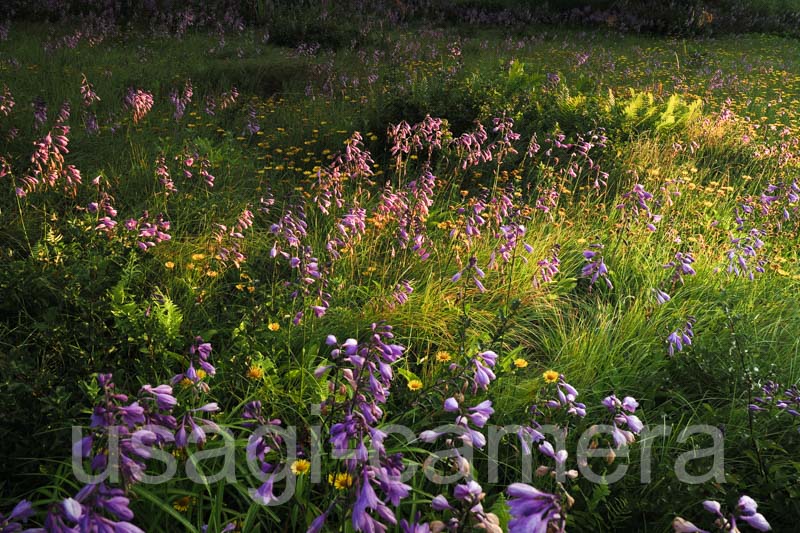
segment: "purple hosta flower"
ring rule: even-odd
[[[585,404],[575,401],[579,394],[577,390],[571,385],[565,381],[563,374],[559,376],[556,386],[557,398],[547,401],[545,405],[547,408],[555,410],[564,410],[567,414],[581,418],[586,416]]]
[[[199,174],[208,188],[213,188],[214,185],[215,177],[210,173],[211,165],[210,161],[205,157],[200,157],[196,160],[199,165]]]
[[[422,121],[411,126],[403,120],[398,125],[390,125],[387,130],[387,137],[392,144],[391,153],[395,158],[396,169],[399,173],[403,165],[403,159],[415,153],[427,152],[425,162],[430,163],[434,150],[441,149],[443,140],[447,132],[447,125],[441,118],[437,118],[427,115]]]
[[[557,86],[560,83],[561,79],[558,73],[552,72],[546,74],[546,78],[549,85],[553,87]]]
[[[210,94],[206,96],[205,113],[210,116],[214,116],[217,105],[215,98]]]
[[[257,111],[254,105],[250,104],[248,111],[248,120],[245,127],[245,131],[250,135],[256,135],[261,129],[257,116]]]
[[[799,186],[796,179],[790,183],[786,182],[777,184],[769,184],[760,197],[762,215],[766,216],[771,212],[779,212],[781,221],[790,221],[793,212],[795,215],[800,209],[798,202],[800,202],[800,184]]]
[[[604,280],[609,289],[613,289],[613,285],[608,278],[609,271],[604,262],[604,258],[602,254],[603,244],[591,244],[590,249],[583,252],[584,259],[589,262],[582,268],[581,276],[590,280],[590,290],[599,279]]]
[[[504,263],[509,263],[515,255],[518,246],[521,242],[523,247],[529,254],[533,249],[529,244],[523,241],[526,230],[525,225],[513,223],[500,226],[499,231],[496,237],[501,239],[499,244],[491,254],[488,268],[492,268],[498,255],[502,258]],[[523,256],[523,261],[528,262]]]
[[[470,427],[470,423],[479,428],[483,428],[488,420],[494,412],[491,401],[487,400],[467,409],[462,409],[454,398],[450,398],[443,403],[445,411],[459,413],[455,420],[455,425],[463,429],[459,438],[465,445],[476,448],[481,449],[486,445],[486,437],[480,432]],[[420,440],[424,442],[433,442],[445,434],[432,431],[425,431],[419,434]]]
[[[469,246],[474,239],[478,238],[481,234],[481,230],[488,222],[484,215],[487,208],[487,204],[483,198],[477,198],[474,202],[469,210],[465,208],[460,208],[456,211],[458,215],[465,215],[465,223],[463,235]],[[453,229],[450,234],[451,238],[456,236],[457,230]]]
[[[398,522],[386,503],[396,506],[410,494],[411,487],[400,481],[404,466],[400,454],[388,456],[382,442],[387,435],[374,426],[384,417],[380,405],[386,402],[393,378],[392,364],[402,356],[404,347],[392,343],[393,334],[389,325],[372,324],[372,334],[367,342],[360,343],[354,339],[348,339],[339,345],[333,336],[326,338],[326,344],[336,346],[331,353],[331,358],[337,362],[334,367],[339,368],[346,387],[350,388],[353,394],[337,402],[336,395],[331,395],[324,403],[323,407],[344,414],[340,421],[331,426],[330,437],[334,457],[343,458],[345,465],[356,481],[354,491],[358,495],[352,511],[352,523],[355,531],[385,531],[385,522],[394,525]],[[367,445],[368,440],[376,452],[378,461],[370,460]],[[380,489],[384,499],[378,497],[376,488]]]
[[[683,327],[675,330],[667,336],[668,352],[670,357],[674,356],[675,352],[681,352],[685,346],[691,345],[694,334],[693,327],[695,321],[695,317],[689,317]]]
[[[11,92],[7,85],[3,84],[3,91],[0,95],[0,115],[7,116],[10,114],[15,105],[15,101]]]
[[[352,510],[352,522],[354,530],[367,532],[386,531],[386,526],[384,522],[393,525],[398,524],[394,512],[388,507],[387,502],[396,507],[400,502],[410,494],[411,487],[400,482],[399,478],[400,472],[391,472],[384,467],[377,468],[369,466],[364,468],[359,478],[360,482],[356,490],[357,498]],[[386,501],[379,499],[373,484],[377,485],[383,493]]]
[[[551,249],[551,255],[549,258],[545,258],[537,262],[537,269],[532,280],[534,287],[538,288],[553,281],[555,277],[559,272],[560,261],[558,255],[560,251],[560,245],[556,244]]]
[[[637,183],[632,190],[621,194],[622,202],[615,207],[623,212],[623,220],[625,220],[629,212],[634,217],[644,216],[648,222],[646,226],[649,231],[656,231],[655,224],[661,220],[661,215],[656,215],[652,213],[648,202],[653,199],[653,195],[645,190],[643,186]]]
[[[327,250],[335,260],[340,258],[340,250],[351,249],[356,243],[360,241],[361,237],[366,231],[366,210],[356,205],[344,214],[336,226],[338,234],[329,240],[326,246]]]
[[[746,235],[737,238],[731,237],[730,241],[733,247],[725,253],[728,260],[727,272],[732,273],[738,276],[746,274],[753,281],[756,272],[763,273],[766,261],[762,259],[757,260],[754,265],[752,262],[757,256],[757,251],[764,246],[764,242],[760,239],[767,233],[762,229],[753,228]]]
[[[20,531],[23,531],[23,524],[27,522],[29,518],[33,517],[34,511],[31,502],[27,500],[22,500],[17,503],[8,516],[0,513],[0,532],[5,533],[12,533]]]
[[[207,376],[214,376],[216,373],[216,369],[209,361],[212,350],[211,344],[203,341],[202,337],[195,337],[195,343],[190,346],[189,351],[189,365],[187,370],[174,376],[171,381],[172,385],[180,384],[185,387],[195,386],[201,391],[207,393],[209,390],[209,385],[203,380]]]
[[[127,484],[142,480],[146,465],[143,460],[151,456],[150,447],[160,446],[173,440],[172,433],[147,429],[152,426],[169,429],[176,428],[176,422],[171,412],[177,402],[172,395],[172,389],[167,384],[154,387],[147,385],[142,388],[138,399],[132,401],[127,395],[116,393],[111,374],[98,374],[97,379],[103,393],[102,400],[95,407],[91,416],[90,433],[76,445],[81,457],[91,460],[91,469],[102,470],[107,466],[108,457],[105,451],[109,446],[107,440],[113,434],[118,440],[120,452],[118,456],[120,472]],[[92,457],[92,448],[96,442],[99,452]]]
[[[163,214],[157,215],[151,223],[149,214],[146,210],[139,219],[128,219],[125,223],[125,227],[128,231],[137,232],[136,243],[140,250],[145,251],[153,247],[162,242],[171,240],[171,235],[165,232],[170,231],[171,223],[163,218]]]
[[[152,93],[139,89],[135,89],[130,87],[125,97],[125,105],[133,112],[133,120],[135,124],[142,120],[152,108],[154,102]]]
[[[473,393],[476,393],[478,389],[487,390],[489,385],[496,377],[492,369],[496,365],[497,354],[492,351],[488,350],[480,353],[470,361],[470,366],[474,366],[473,385]]]
[[[179,95],[176,89],[170,95],[170,99],[175,108],[173,115],[174,120],[177,122],[181,120],[185,113],[187,107],[191,101],[193,94],[193,89],[191,80],[186,80],[182,93]]]
[[[545,533],[564,532],[565,518],[561,506],[561,500],[559,496],[543,492],[526,484],[514,483],[507,488],[509,510],[511,517],[508,526],[511,533]]]
[[[156,162],[155,174],[161,184],[164,188],[166,196],[167,195],[178,192],[172,179],[164,157],[160,155]]]
[[[480,122],[476,122],[475,130],[470,133],[465,133],[458,137],[452,140],[450,146],[454,146],[461,166],[462,170],[466,170],[469,166],[474,166],[491,161],[493,158],[492,151],[485,145],[488,139],[488,135],[484,127]]]
[[[131,523],[135,515],[129,507],[130,502],[122,489],[109,487],[104,483],[86,485],[72,498],[67,498],[59,505],[53,507],[45,520],[45,530],[50,531],[102,531],[128,533],[144,533],[141,529]]]
[[[470,276],[480,292],[486,292],[485,288],[480,280],[486,275],[478,265],[476,256],[471,256],[467,267],[455,274],[451,279],[452,282],[458,282],[465,273]]]
[[[231,87],[230,91],[223,92],[221,96],[221,101],[219,106],[220,110],[224,110],[228,108],[233,106],[236,102],[239,96],[239,90],[235,87]]]
[[[605,398],[602,403],[614,417],[612,422],[613,428],[612,436],[616,448],[635,442],[635,436],[641,432],[644,426],[640,419],[634,413],[640,404],[634,398],[629,396],[620,401],[614,394]],[[628,429],[621,429],[626,425]]]
[[[730,513],[726,516],[722,510],[722,505],[718,502],[711,500],[707,500],[702,503],[705,510],[714,515],[717,519],[715,523],[720,530],[729,531],[739,531],[736,521],[740,521],[759,531],[771,531],[771,526],[763,515],[757,512],[757,503],[750,496],[744,495],[739,498],[734,512]],[[680,517],[676,517],[673,523],[673,528],[676,533],[709,533]]]
[[[415,518],[410,522],[405,519],[401,519],[399,525],[402,533],[432,533],[431,524],[424,522],[420,522],[421,518],[421,513],[417,512]]]
[[[275,461],[279,460],[279,453],[284,441],[279,431],[283,422],[279,419],[267,420],[262,413],[262,405],[260,401],[253,401],[244,406],[242,417],[245,421],[242,425],[247,428],[263,428],[276,431],[266,431],[253,434],[249,436],[246,451],[248,460],[253,461],[257,459],[261,464],[259,469],[266,474],[274,469]],[[266,487],[261,486],[264,490],[261,496],[265,496]]]
[[[795,417],[800,418],[800,390],[796,384],[786,389],[781,392],[782,387],[777,383],[769,380],[762,388],[762,396],[754,398],[753,404],[749,405],[749,410],[753,412],[761,412],[770,411],[775,408],[780,412],[785,412]],[[800,431],[800,425],[797,430]]]
[[[189,410],[180,420],[177,425],[177,429],[175,433],[175,444],[180,448],[186,448],[190,437],[192,438],[194,443],[201,447],[205,444],[207,438],[204,427],[219,432],[219,426],[211,420],[202,418],[202,413],[213,413],[219,411],[219,407],[217,403],[208,403],[198,408]]]
[[[695,270],[691,265],[696,261],[690,252],[677,252],[673,258],[675,259],[662,266],[666,269],[672,269],[673,273],[670,279],[674,283],[679,281],[682,285],[684,282],[683,276],[692,276],[696,274]]]
[[[84,115],[85,129],[88,134],[95,134],[99,132],[99,126],[95,112],[85,112]]]
[[[361,134],[356,131],[345,142],[345,151],[337,154],[331,164],[327,167],[318,171],[318,178],[314,186],[315,193],[314,201],[323,213],[327,214],[333,202],[338,209],[344,205],[344,186],[346,182],[352,180],[356,185],[360,194],[360,182],[363,178],[367,180],[373,175],[372,166],[374,162],[369,151],[364,148]]]
[[[391,365],[403,354],[404,347],[390,342],[394,337],[389,325],[372,324],[372,333],[368,342],[359,343],[354,339],[348,339],[331,352],[332,359],[349,365],[340,371],[345,382],[354,392],[354,396],[344,400],[343,404],[339,405],[344,414],[343,420],[331,426],[331,442],[337,456],[348,456],[346,463],[352,466],[366,461],[366,450],[363,439],[369,436],[374,444],[383,439],[375,432],[374,425],[384,416],[380,405],[386,402],[394,375]],[[349,443],[355,438],[359,443],[354,454],[350,453]],[[337,401],[333,394],[326,402],[326,406]]]
[[[397,305],[401,305],[405,304],[408,300],[409,296],[413,293],[413,288],[409,280],[403,280],[396,285],[392,294],[393,299]],[[389,301],[389,305],[393,307],[395,304]]]
[[[247,257],[241,252],[240,241],[244,239],[243,232],[253,226],[253,214],[248,205],[240,215],[234,227],[228,230],[227,226],[220,224],[216,224],[215,239],[218,245],[216,256],[222,263],[232,262],[238,269]]]
[[[44,100],[40,97],[36,97],[33,102],[34,117],[35,129],[40,129],[47,120],[47,106]]]
[[[670,301],[671,297],[666,292],[656,288],[651,289],[652,294],[658,305],[662,305]]]
[[[64,166],[64,155],[69,153],[68,144],[69,127],[58,122],[47,135],[34,142],[35,151],[31,157],[32,173],[22,178],[24,187],[21,188],[23,192],[22,196],[34,190],[40,185],[53,188],[61,177],[65,182],[65,190],[75,195],[77,186],[81,181],[80,173],[73,165]]]
[[[100,99],[95,92],[93,85],[89,83],[85,75],[82,75],[82,81],[80,91],[84,106],[87,107],[91,106],[94,103],[100,101]]]
[[[538,142],[537,135],[534,131],[530,140],[527,148],[526,153],[528,157],[532,157],[540,151],[541,147]]]
[[[560,196],[558,189],[555,185],[547,189],[543,190],[537,198],[534,208],[548,214],[550,221],[554,219],[553,214],[556,210]]]
[[[520,139],[520,135],[513,131],[513,127],[514,123],[512,118],[504,116],[491,119],[493,127],[492,132],[498,134],[498,139],[490,145],[489,150],[495,155],[493,156],[499,163],[506,155],[518,153],[513,144]]]
[[[418,179],[411,181],[408,185],[408,194],[405,198],[406,209],[400,214],[398,225],[397,236],[401,249],[409,248],[417,254],[424,261],[430,256],[425,246],[428,241],[426,221],[431,207],[434,201],[434,190],[436,177],[426,167]]]
[[[71,108],[69,102],[65,101],[62,105],[56,118],[56,124],[62,125],[69,121]]]

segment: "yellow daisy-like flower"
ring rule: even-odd
[[[558,372],[552,370],[548,370],[543,373],[543,377],[546,383],[554,383],[558,380],[559,376]]]
[[[270,322],[267,327],[271,331],[278,331],[280,328],[280,324],[276,322]]]
[[[174,501],[173,505],[174,509],[180,512],[184,512],[188,511],[192,499],[188,496],[184,496]]]
[[[414,379],[409,381],[407,385],[409,389],[410,390],[415,392],[421,389],[422,389],[423,385],[421,381],[416,379]]]
[[[522,358],[518,358],[514,360],[514,365],[518,368],[524,368],[528,366],[528,362],[524,359]]]
[[[451,356],[449,352],[445,351],[438,351],[435,356],[436,357],[436,361],[441,363],[448,362],[451,360]]]
[[[164,265],[167,269],[172,269],[175,267],[175,263],[171,261],[167,261]]]
[[[302,459],[298,459],[291,464],[290,468],[293,474],[298,475],[304,475],[310,470],[311,464],[308,460]]]
[[[329,484],[333,485],[335,489],[340,490],[345,490],[352,486],[353,481],[352,477],[349,473],[343,472],[342,473],[332,474],[328,474],[328,480]]]
[[[192,260],[198,262],[198,261],[202,261],[205,257],[205,255],[201,253],[196,253],[191,255]]]
[[[264,371],[261,367],[256,365],[253,365],[248,368],[247,377],[254,380],[258,380],[264,377]]]
[[[218,276],[218,272],[213,270],[208,270],[206,273],[207,276],[213,278]]]
[[[199,369],[195,371],[199,380],[203,380],[207,375],[206,371],[202,369]]]
[[[184,388],[188,388],[192,386],[193,382],[188,378],[184,377],[180,382],[180,385]]]

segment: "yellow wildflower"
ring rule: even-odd
[[[302,459],[298,459],[291,464],[290,468],[293,474],[298,475],[302,475],[307,473],[310,469],[311,464],[308,460]]]

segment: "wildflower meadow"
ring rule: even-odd
[[[800,6],[797,0],[587,1],[435,0],[49,1],[7,0],[0,10],[0,532],[390,532],[797,531],[800,509]]]

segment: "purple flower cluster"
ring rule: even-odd
[[[761,239],[764,235],[766,231],[756,228],[752,228],[746,235],[739,237],[731,237],[730,241],[733,247],[725,253],[728,263],[727,272],[738,276],[747,275],[751,281],[755,278],[755,273],[763,273],[766,262],[764,259],[757,259],[757,251],[763,247],[764,243]]]
[[[462,171],[471,166],[475,166],[492,160],[492,152],[486,144],[488,138],[488,134],[483,126],[480,122],[476,122],[475,130],[470,133],[464,133],[458,137],[454,138],[450,145],[455,148]]]
[[[625,397],[620,401],[614,394],[605,398],[602,403],[613,416],[612,424],[614,429],[612,435],[615,447],[620,448],[621,446],[635,442],[635,436],[641,432],[644,426],[640,419],[634,413],[640,404],[634,398],[629,396]],[[628,429],[620,429],[626,425]]]
[[[7,85],[4,84],[2,94],[0,94],[0,114],[4,116],[8,116],[11,112],[15,105],[15,101],[11,92]]]
[[[626,192],[621,195],[622,201],[616,207],[623,212],[623,218],[624,220],[629,212],[634,217],[644,216],[647,221],[646,226],[649,231],[656,231],[655,224],[661,220],[661,215],[657,215],[652,212],[648,202],[653,199],[653,195],[645,190],[643,185],[636,183],[631,191]]]
[[[23,524],[27,522],[34,514],[34,511],[31,502],[27,500],[22,500],[17,503],[10,513],[7,515],[0,513],[0,532],[7,533],[15,533],[23,531]]]
[[[403,354],[405,347],[393,343],[392,326],[372,324],[369,340],[361,343],[351,337],[341,344],[332,334],[327,337],[326,344],[334,348],[330,354],[335,364],[319,369],[315,374],[320,376],[332,367],[352,393],[340,401],[333,395],[322,403],[322,411],[332,413],[339,421],[331,425],[329,441],[332,447],[332,456],[342,459],[354,482],[355,503],[352,508],[352,524],[355,531],[386,531],[385,523],[396,525],[397,520],[389,505],[396,506],[410,494],[411,487],[400,481],[404,466],[400,454],[389,455],[382,444],[386,434],[376,427],[384,415],[381,405],[386,403],[394,377],[392,366]],[[368,441],[377,454],[377,460],[370,460],[367,445]],[[324,513],[314,524],[319,529],[327,517]],[[379,499],[376,488],[384,495]]]
[[[565,516],[561,507],[561,498],[557,495],[546,493],[523,483],[514,483],[508,486],[507,492],[509,496],[508,502],[511,519],[508,525],[510,533],[556,533],[565,531]]]
[[[50,532],[65,533],[76,531],[110,531],[122,533],[145,533],[141,529],[131,523],[134,515],[129,506],[130,502],[122,489],[110,487],[103,483],[85,485],[75,496],[64,499],[62,503],[51,510],[45,521],[45,529]]]
[[[401,174],[407,160],[413,154],[418,154],[427,150],[426,162],[430,163],[434,150],[442,148],[443,140],[448,132],[446,123],[441,118],[437,118],[426,115],[422,122],[410,126],[405,120],[395,125],[390,125],[387,129],[387,136],[392,146],[390,151],[395,160],[396,171]]]
[[[171,235],[166,232],[170,230],[171,224],[168,220],[165,220],[163,214],[158,214],[152,222],[149,214],[146,210],[139,219],[131,218],[125,221],[124,226],[126,230],[137,233],[136,245],[144,252],[162,242],[171,240]]]
[[[246,260],[246,256],[242,252],[240,243],[244,240],[244,236],[243,232],[252,226],[254,222],[254,216],[248,205],[242,212],[233,227],[229,229],[226,225],[220,224],[216,224],[216,228],[214,237],[217,244],[217,248],[216,257],[223,263],[233,263],[236,268],[240,268],[241,264]]]
[[[705,510],[716,517],[715,524],[720,531],[739,531],[736,521],[742,522],[759,531],[770,531],[771,527],[765,517],[757,511],[758,505],[751,497],[744,495],[739,498],[735,510],[727,515],[723,513],[721,504],[717,501],[707,500],[702,503]],[[676,533],[709,533],[680,517],[676,517],[673,522],[673,528]]]
[[[155,174],[160,183],[164,188],[166,196],[167,195],[178,192],[174,182],[171,177],[168,166],[167,168],[165,157],[161,156],[156,161]]]
[[[40,97],[36,97],[33,102],[34,122],[34,126],[37,130],[41,128],[47,120],[47,106],[45,101]]]
[[[666,340],[668,347],[668,353],[670,357],[674,356],[675,352],[681,352],[685,346],[691,345],[694,334],[693,328],[695,321],[695,317],[689,317],[684,326],[675,330],[669,334]]]
[[[683,276],[694,276],[696,273],[694,269],[691,265],[696,261],[690,252],[677,252],[675,255],[673,260],[663,265],[663,268],[673,270],[670,280],[674,284],[678,282],[684,284]]]
[[[464,408],[455,397],[450,397],[444,401],[443,409],[447,412],[458,413],[455,422],[455,426],[454,430],[460,434],[460,440],[466,445],[473,448],[482,449],[486,444],[486,438],[481,432],[470,427],[470,423],[479,428],[483,428],[488,420],[494,412],[491,400],[486,400],[472,407]],[[431,430],[420,432],[419,439],[424,442],[429,443],[433,442],[449,432],[438,432]]]
[[[749,410],[753,412],[768,412],[776,408],[778,412],[785,412],[792,416],[800,419],[800,389],[798,385],[794,385],[781,391],[782,387],[777,383],[769,380],[762,388],[763,395],[758,397],[754,398],[753,403],[749,405]],[[800,431],[800,425],[797,430]]]
[[[133,112],[133,120],[135,124],[139,122],[148,114],[152,107],[154,102],[152,93],[141,89],[135,89],[131,87],[126,94],[124,102],[126,106]]]
[[[609,272],[607,267],[604,262],[604,258],[602,254],[603,244],[591,244],[590,249],[583,252],[583,257],[587,262],[583,267],[581,273],[581,277],[589,279],[590,290],[599,279],[604,280],[609,289],[613,289],[613,285],[608,277]]]
[[[59,121],[47,135],[34,142],[35,150],[31,158],[32,167],[30,173],[22,178],[22,187],[16,187],[16,193],[18,197],[23,197],[42,185],[53,188],[61,178],[64,184],[64,190],[72,194],[73,196],[77,194],[77,186],[83,182],[79,171],[74,165],[65,165],[64,155],[69,153],[68,145],[69,141],[68,137],[70,128]]]
[[[550,256],[540,260],[537,263],[537,269],[532,279],[533,285],[538,288],[553,281],[556,275],[560,272],[559,268],[560,264],[559,254],[560,250],[560,245],[556,244],[551,249]]]
[[[214,376],[216,373],[216,369],[209,361],[212,351],[212,346],[209,342],[204,342],[201,337],[196,337],[194,342],[189,349],[189,366],[185,371],[174,376],[171,381],[172,385],[180,384],[186,386],[195,386],[200,392],[208,393],[210,389],[209,385],[203,380],[203,376],[199,375],[195,365],[195,361],[206,376]]]
[[[467,266],[452,276],[451,280],[453,283],[457,282],[465,275],[470,276],[480,292],[486,292],[486,289],[481,281],[481,279],[485,277],[484,271],[478,266],[476,256],[471,256]]]
[[[182,92],[179,94],[177,90],[173,90],[170,95],[170,99],[175,109],[173,115],[173,119],[177,122],[182,119],[189,104],[193,96],[193,88],[191,80],[186,80]]]

